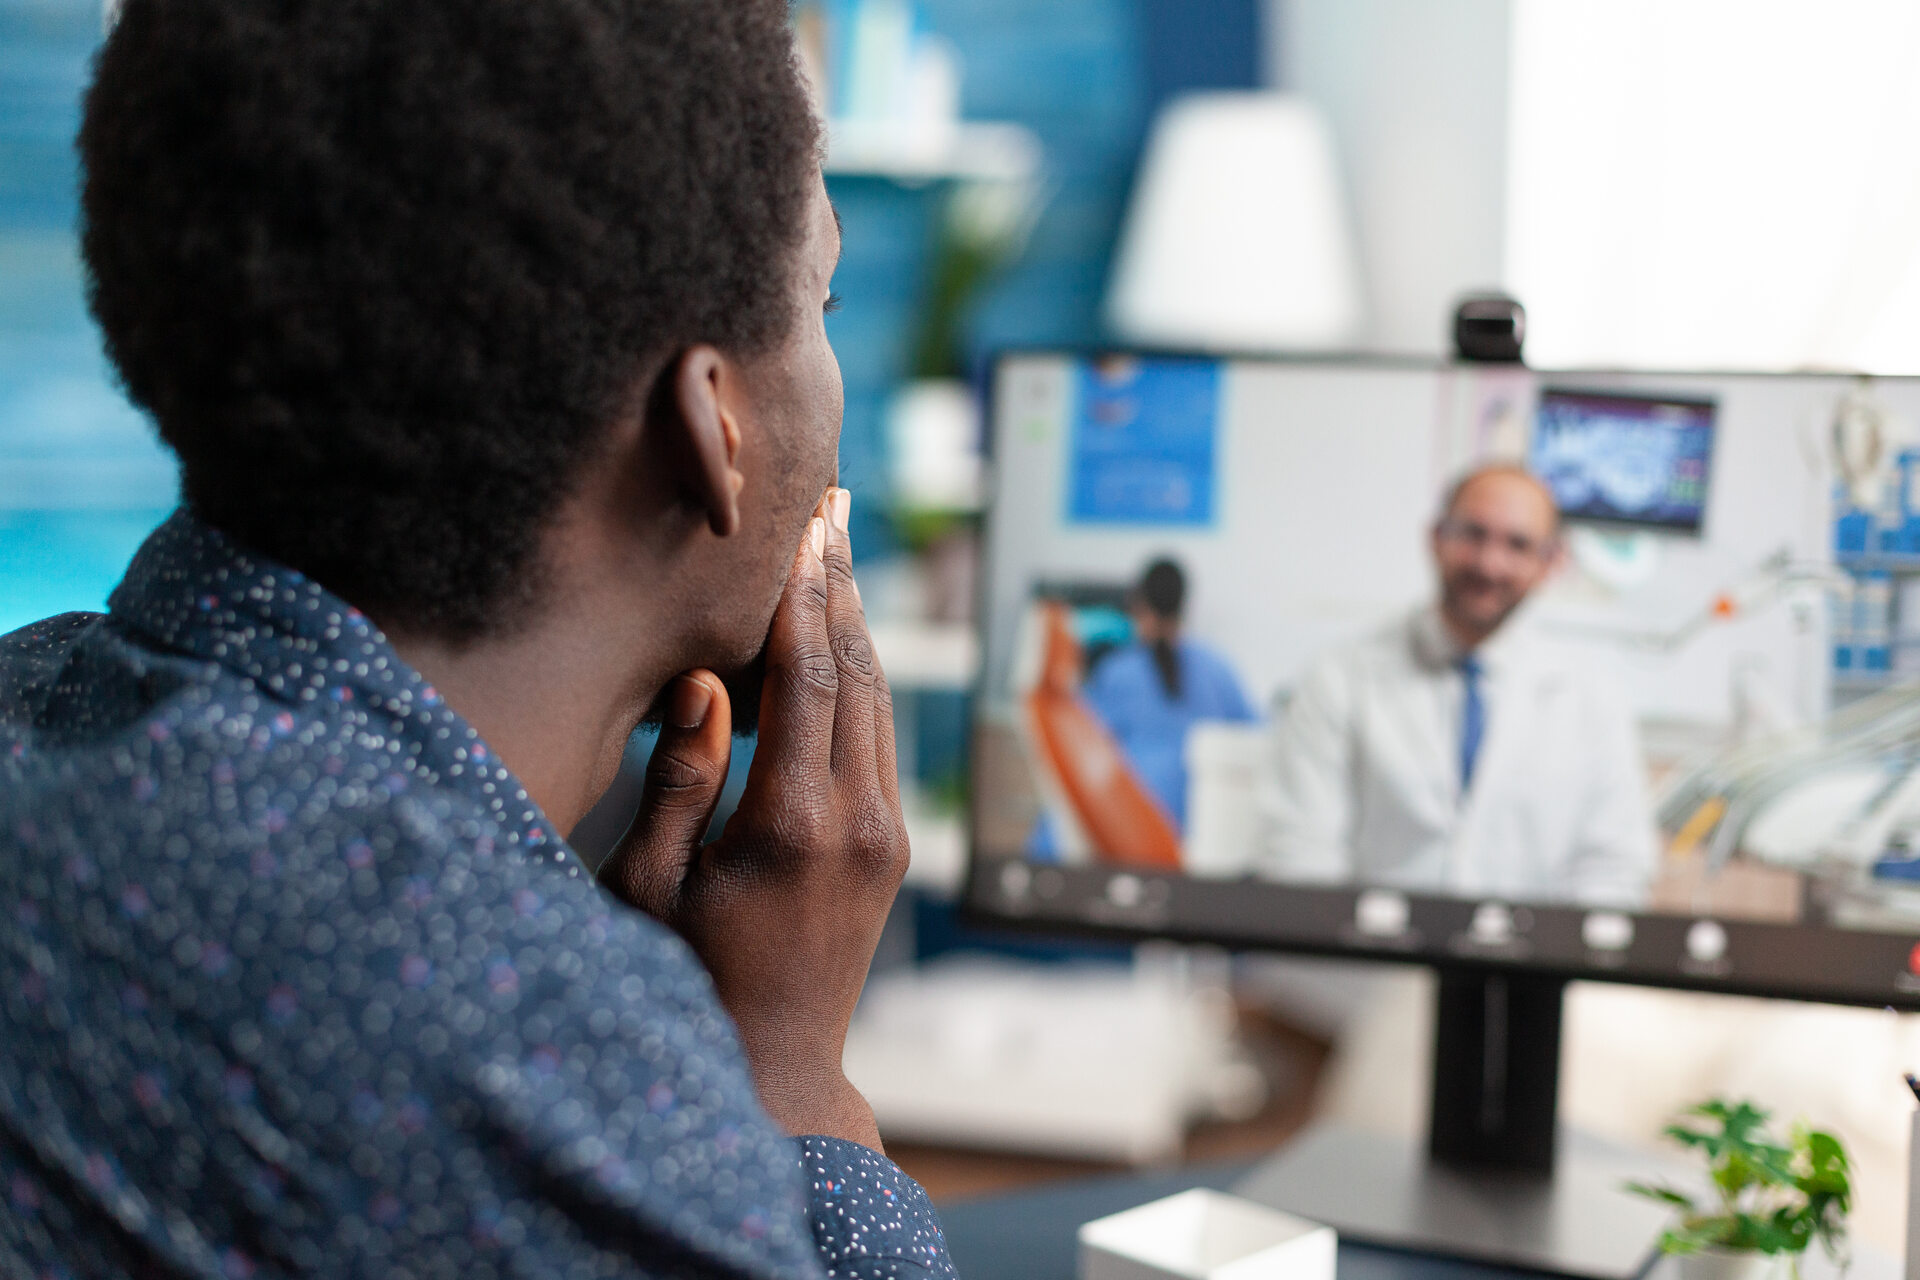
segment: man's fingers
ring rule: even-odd
[[[830,520],[824,557],[828,595],[826,622],[836,669],[837,690],[832,743],[832,767],[837,778],[864,779],[871,777],[875,767],[875,726],[872,703],[879,671],[854,579],[848,530],[851,496],[844,488],[831,491],[828,502]]]
[[[884,797],[891,808],[898,809],[900,804],[898,771],[892,695],[883,670],[876,661],[876,681],[874,698],[875,765]]]
[[[827,781],[828,747],[833,731],[839,677],[827,625],[829,586],[824,558],[827,542],[827,522],[817,514],[808,524],[769,632],[755,767],[749,787],[762,778],[790,799],[802,798],[804,788],[823,787]]]
[[[625,901],[664,919],[670,917],[725,783],[730,755],[731,709],[723,683],[708,671],[681,674],[667,692],[664,723],[648,764],[641,802],[632,826],[600,872],[600,880]]]

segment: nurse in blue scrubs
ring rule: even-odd
[[[1228,662],[1210,647],[1181,635],[1181,618],[1187,592],[1185,573],[1174,560],[1162,558],[1149,563],[1128,598],[1134,640],[1100,659],[1083,684],[1082,696],[1113,734],[1142,784],[1157,798],[1182,834],[1186,828],[1187,774],[1183,752],[1189,729],[1200,720],[1250,722],[1256,716]]]

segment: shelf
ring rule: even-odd
[[[875,621],[868,624],[873,646],[891,687],[898,691],[967,692],[971,687],[979,662],[978,644],[971,626],[915,622]]]
[[[828,123],[828,152],[824,170],[828,176],[868,176],[909,183],[923,183],[941,180],[1022,181],[1038,173],[1042,152],[1037,136],[1019,124],[994,122],[961,122],[945,126],[914,129],[895,122],[843,120]]]
[[[1897,574],[1909,574],[1920,575],[1920,553],[1900,552],[1850,552],[1835,554],[1835,566],[1848,572],[1881,571]]]
[[[1854,691],[1873,691],[1920,679],[1920,673],[1911,672],[1846,670],[1831,672],[1831,684],[1835,690]]]

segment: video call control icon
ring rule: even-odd
[[[1501,946],[1513,941],[1516,923],[1513,912],[1502,903],[1483,903],[1476,909],[1469,928],[1469,934],[1474,942],[1488,946]]]
[[[1015,862],[1008,864],[1001,869],[999,877],[999,885],[1002,896],[1010,900],[1018,901],[1024,899],[1030,891],[1032,880],[1032,872],[1023,864]]]
[[[1581,934],[1584,945],[1591,950],[1605,952],[1625,951],[1631,946],[1635,936],[1635,926],[1631,917],[1621,912],[1595,911],[1585,916],[1582,922]]]
[[[1142,901],[1144,894],[1143,882],[1135,876],[1123,874],[1114,876],[1108,883],[1106,893],[1108,901],[1117,907],[1126,908],[1138,906]]]
[[[1723,959],[1728,948],[1728,938],[1725,928],[1716,922],[1707,919],[1693,923],[1686,936],[1686,949],[1690,959],[1701,964],[1714,964]]]
[[[1387,890],[1368,890],[1359,894],[1355,904],[1354,927],[1360,934],[1376,937],[1396,937],[1406,932],[1410,919],[1410,905],[1404,895]]]

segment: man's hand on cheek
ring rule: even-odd
[[[830,489],[798,550],[769,635],[758,744],[742,800],[720,841],[700,846],[726,775],[732,712],[723,684],[708,671],[683,674],[668,695],[666,721],[649,766],[646,791],[632,829],[600,873],[612,892],[676,928],[701,955],[738,1026],[766,1107],[793,1134],[818,1133],[880,1147],[870,1109],[840,1070],[845,1035],[886,917],[906,868],[909,853],[899,802],[890,693],[874,655],[854,583],[846,527],[849,494]]]

